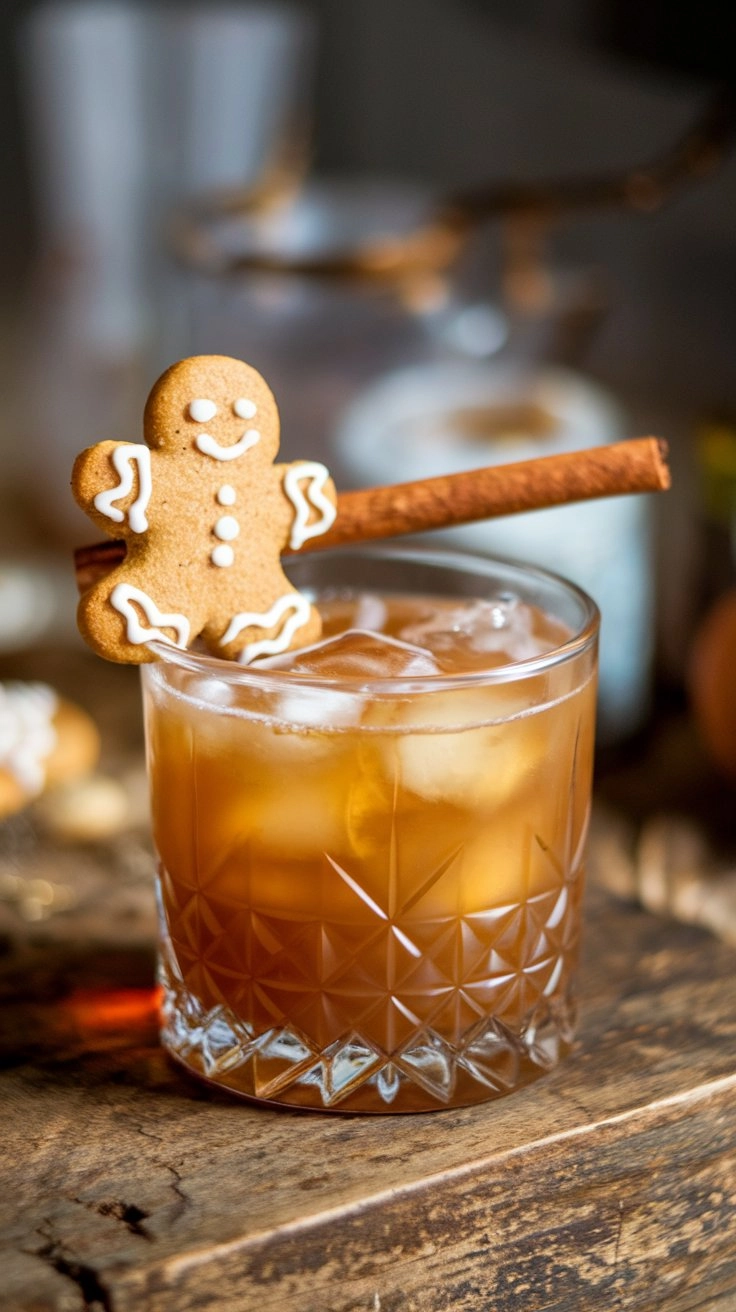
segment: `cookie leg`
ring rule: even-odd
[[[81,597],[77,615],[80,631],[94,650],[107,659],[125,663],[144,663],[153,659],[148,644],[153,641],[167,642],[181,648],[187,647],[198,631],[197,617],[191,616],[191,604],[188,599],[175,597],[170,589],[162,589],[159,583],[122,566],[97,583]]]
[[[291,591],[284,594],[266,610],[243,610],[233,614],[222,614],[211,620],[204,632],[205,641],[213,654],[248,665],[261,656],[276,655],[291,649],[306,646],[318,640],[321,632],[321,619],[315,607],[297,591]]]

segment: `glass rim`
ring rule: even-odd
[[[257,686],[267,692],[307,690],[384,695],[406,695],[518,681],[541,674],[582,654],[597,641],[601,614],[594,600],[578,585],[553,571],[516,559],[496,555],[486,556],[452,547],[358,544],[329,550],[332,558],[356,556],[451,569],[491,574],[495,567],[520,580],[536,580],[572,598],[581,606],[583,618],[579,628],[563,642],[536,656],[466,672],[400,677],[394,675],[359,678],[328,678],[273,668],[255,662],[247,665],[203,652],[180,648],[169,642],[153,641],[147,644],[157,663],[174,665],[192,672],[243,685]]]

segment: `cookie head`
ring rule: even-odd
[[[144,411],[144,437],[149,447],[167,454],[198,456],[208,463],[218,461],[224,466],[249,452],[256,464],[273,462],[279,448],[279,417],[274,397],[260,374],[244,362],[222,356],[200,356],[181,361],[166,371],[153,387]]]

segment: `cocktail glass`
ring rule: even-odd
[[[218,1086],[262,1102],[352,1112],[422,1111],[468,1104],[508,1094],[550,1070],[571,1046],[575,1025],[574,993],[593,758],[598,614],[594,603],[573,584],[534,568],[446,551],[383,547],[305,555],[288,563],[292,581],[332,615],[323,646],[247,667],[159,644],[143,677],[154,836],[159,859],[160,957],[163,1044],[189,1070]],[[369,636],[387,610],[401,616],[394,637]]]

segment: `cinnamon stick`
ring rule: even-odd
[[[410,482],[339,493],[335,523],[323,536],[306,540],[302,552],[438,529],[496,517],[616,495],[664,491],[670,486],[666,443],[652,436],[573,452]],[[109,541],[80,548],[75,552],[76,579],[81,593],[125,558],[125,544],[121,541]]]

